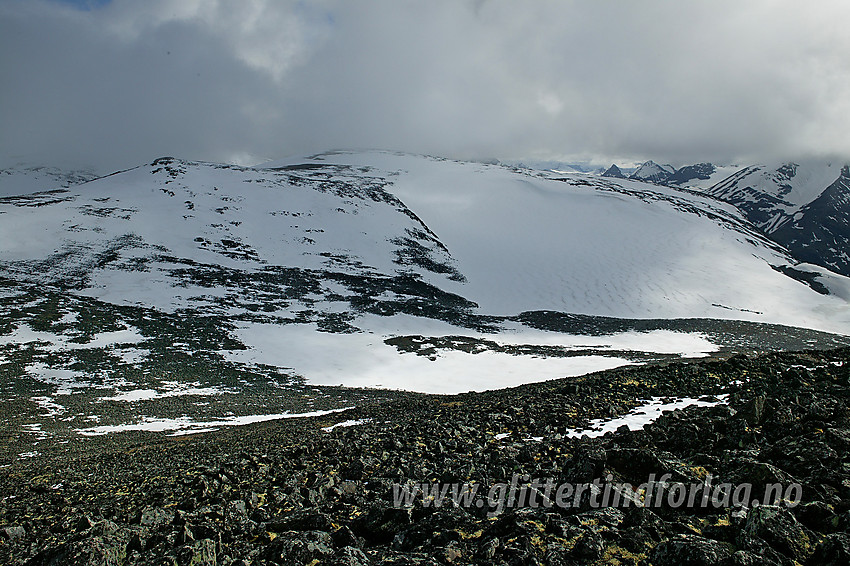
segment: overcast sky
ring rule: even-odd
[[[275,0],[78,0],[0,0],[0,156],[9,159],[113,169],[138,165],[159,156],[246,163],[334,148],[385,148],[463,158],[536,159],[594,158],[604,161],[656,160],[680,165],[703,160],[736,163],[813,155],[850,157],[850,3],[845,0],[614,1],[388,0],[291,1]]]

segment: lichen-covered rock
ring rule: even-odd
[[[752,549],[759,549],[763,541],[768,547],[788,557],[798,561],[803,561],[813,550],[810,537],[803,527],[789,511],[780,507],[764,505],[750,510],[745,526],[739,538],[739,543],[742,547]]]
[[[143,526],[154,528],[169,524],[174,519],[174,513],[171,511],[157,507],[149,506],[142,509],[139,518],[139,524]]]
[[[826,532],[837,530],[839,527],[839,517],[835,512],[834,506],[822,501],[814,501],[798,506],[792,510],[794,514],[802,525],[808,528]]]
[[[650,562],[656,566],[681,566],[685,565],[700,566],[711,566],[720,564],[732,554],[731,545],[726,544],[694,535],[680,535],[675,538],[662,542],[654,548],[650,556]]]
[[[32,566],[57,566],[66,564],[84,566],[123,566],[127,558],[127,541],[125,537],[118,535],[94,535],[83,539],[66,543],[54,548],[47,549],[35,557],[28,563]]]
[[[371,563],[363,551],[354,547],[346,546],[341,548],[336,552],[335,556],[328,561],[329,566],[367,566]]]
[[[826,536],[824,540],[819,544],[806,562],[807,566],[837,566],[850,564],[850,535],[843,533],[837,533]]]
[[[276,564],[307,564],[315,560],[321,560],[329,557],[334,553],[332,539],[328,533],[320,531],[312,531],[296,532],[284,533],[274,539],[268,546],[263,553],[266,559]]]
[[[181,566],[216,566],[217,562],[216,543],[210,539],[203,539],[190,543],[177,550],[178,561]]]
[[[13,540],[17,539],[22,538],[26,535],[26,531],[23,526],[17,525],[11,525],[0,529],[0,535],[7,540]]]
[[[81,439],[36,461],[22,460],[0,470],[0,564],[226,565],[319,564],[362,566],[369,564],[473,564],[480,565],[618,563],[623,565],[708,564],[727,566],[848,564],[850,509],[850,351],[790,353],[630,368],[504,390],[444,397],[398,394],[398,399],[321,419],[287,419],[177,439],[143,433]],[[701,497],[688,504],[595,508],[587,490],[566,508],[546,507],[543,497],[514,494],[523,503],[507,504],[508,489],[493,491],[506,497],[494,508],[486,494],[491,487],[516,481],[516,490],[529,489],[533,479],[573,484],[610,477],[611,482],[643,483],[652,474],[668,474],[671,482],[751,483],[753,498],[764,498],[758,485],[798,481],[800,505],[792,508],[757,506],[745,501],[731,508],[701,505]],[[666,413],[640,431],[621,429],[598,438],[577,438],[567,433],[593,419],[625,413],[648,397],[717,395],[728,393],[730,406],[692,407]],[[448,499],[438,506],[431,485],[449,487],[445,482],[473,482],[481,491],[465,503]],[[395,500],[399,486],[419,486],[433,497]],[[322,431],[339,419],[371,419],[367,424]],[[788,370],[796,366],[813,368],[803,379]]]

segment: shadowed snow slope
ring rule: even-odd
[[[707,194],[734,205],[755,225],[773,240],[786,248],[798,261],[816,264],[850,277],[850,177],[848,166],[837,162],[790,162],[779,165],[747,167],[706,190]]]

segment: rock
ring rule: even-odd
[[[450,545],[445,548],[443,555],[446,562],[451,563],[455,562],[463,557],[463,552],[456,545]]]
[[[248,520],[247,509],[245,501],[239,500],[233,500],[227,502],[225,506],[225,520],[230,521],[238,521],[240,522]]]
[[[850,535],[843,533],[834,533],[826,536],[824,540],[817,546],[812,554],[806,562],[807,566],[845,566],[850,563]]]
[[[118,524],[108,520],[101,520],[96,523],[91,532],[95,535],[108,536],[118,533],[122,536],[127,537],[129,536],[129,531],[121,528]]]
[[[248,503],[252,509],[256,509],[264,502],[265,498],[264,494],[260,494],[256,492],[252,491],[249,495],[248,499]]]
[[[732,555],[732,549],[730,545],[695,535],[679,535],[678,537],[661,543],[655,547],[650,555],[650,562],[655,566],[681,566],[685,565],[700,566],[710,566],[720,564]]]
[[[5,527],[0,531],[0,535],[7,540],[14,540],[26,537],[26,531],[23,526],[15,525]]]
[[[327,563],[331,566],[367,566],[371,563],[365,554],[360,549],[349,546],[341,548]]]
[[[669,528],[661,518],[652,510],[642,507],[629,507],[621,527],[621,535],[619,544],[628,550],[638,553],[644,552],[648,548],[653,546],[667,537]]]
[[[330,534],[322,531],[312,531],[296,532],[292,531],[279,536],[264,550],[264,557],[274,563],[291,564],[307,564],[315,560],[323,560],[329,558],[333,553],[332,540]]]
[[[722,566],[773,566],[779,563],[770,559],[763,555],[759,555],[746,551],[738,550],[722,562]]]
[[[478,552],[478,556],[486,560],[492,560],[495,555],[500,543],[498,538],[489,538],[480,548]]]
[[[194,497],[187,497],[181,501],[177,506],[178,509],[184,511],[192,511],[198,508],[198,500]]]
[[[210,539],[202,539],[188,545],[184,546],[178,550],[178,562],[180,566],[216,566],[217,562],[216,543]]]
[[[765,405],[766,399],[763,394],[752,399],[742,407],[740,409],[740,413],[750,426],[757,426],[762,422],[765,417]]]
[[[839,524],[839,516],[835,513],[835,509],[833,506],[821,501],[816,501],[801,505],[793,509],[793,512],[801,524],[808,528],[827,532],[836,530]]]
[[[318,511],[314,509],[305,509],[293,512],[268,522],[263,525],[265,530],[279,533],[292,530],[297,531],[304,531],[313,530],[330,532],[333,528],[333,523],[327,514]]]
[[[71,564],[89,566],[123,566],[127,558],[127,540],[120,536],[91,536],[80,540],[71,542],[46,550],[35,557],[27,564],[57,566],[61,564]]]
[[[838,529],[846,532],[850,532],[850,509],[838,514],[837,521],[837,525]]]
[[[730,517],[724,516],[715,522],[706,526],[701,529],[701,534],[707,538],[731,544],[735,544],[739,527],[734,524]]]
[[[174,518],[174,513],[162,508],[150,506],[143,508],[139,517],[139,524],[143,526],[154,528],[171,523]]]
[[[589,482],[595,479],[603,477],[604,470],[607,460],[607,454],[604,448],[595,444],[588,444],[580,447],[569,467],[569,476],[571,480],[578,482]]]
[[[587,528],[579,537],[576,541],[573,550],[573,555],[581,559],[597,559],[601,557],[605,547],[605,543],[600,534]]]
[[[373,505],[352,523],[351,527],[354,533],[364,538],[368,541],[381,542],[391,542],[397,534],[411,525],[411,509],[397,508],[381,505]]]
[[[146,538],[142,534],[138,532],[134,532],[130,537],[127,547],[128,554],[133,552],[140,553],[144,552],[146,545]]]
[[[758,541],[763,541],[770,548],[787,557],[801,562],[811,551],[811,545],[810,538],[804,529],[790,512],[780,507],[764,505],[751,509],[748,515],[747,521],[739,537],[739,545],[747,549],[760,550],[762,546]]]
[[[340,548],[347,547],[353,547],[360,548],[362,545],[362,541],[356,537],[348,526],[342,526],[331,533],[333,545]]]
[[[786,472],[774,465],[768,463],[747,459],[742,464],[740,468],[736,471],[736,475],[741,481],[753,484],[754,492],[763,493],[766,485],[781,484],[783,488],[793,483],[798,483],[796,479]],[[763,503],[778,504],[778,501]]]
[[[74,527],[76,531],[80,532],[88,530],[94,526],[97,523],[88,516],[81,516],[77,522]]]
[[[191,544],[196,540],[193,532],[189,525],[185,524],[179,529],[177,536],[177,543],[182,545]]]
[[[657,450],[643,449],[616,449],[607,451],[607,464],[611,467],[627,477],[636,486],[646,482],[653,473],[658,479],[666,473],[672,474],[670,480],[674,482],[692,483],[701,481],[689,471],[689,466],[668,454],[659,454]]]
[[[576,515],[575,517],[580,523],[587,524],[594,524],[614,529],[620,526],[625,521],[625,513],[620,509],[613,507],[605,507],[607,508],[596,509]]]

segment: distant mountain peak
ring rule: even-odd
[[[662,184],[670,178],[676,171],[671,165],[660,165],[651,160],[643,163],[629,178],[632,179],[651,182],[653,183]]]
[[[696,179],[702,180],[706,180],[710,179],[717,169],[713,164],[705,162],[682,167],[674,172],[667,181],[669,184],[682,185]]]
[[[616,164],[612,164],[602,175],[603,177],[622,178],[627,178]]]

